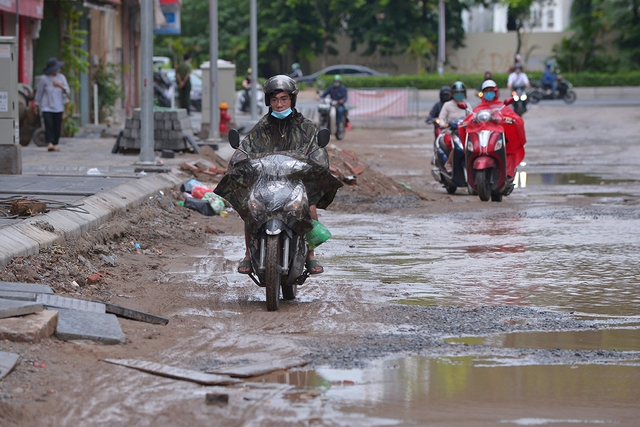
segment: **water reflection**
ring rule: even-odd
[[[525,420],[537,420],[544,423],[573,420],[584,423],[632,425],[640,414],[637,403],[640,398],[640,370],[636,367],[600,365],[524,365],[517,359],[470,357],[427,358],[410,357],[379,362],[373,368],[361,370],[316,369],[295,377],[293,384],[302,387],[319,388],[329,400],[341,403],[351,411],[364,411],[371,416],[400,419],[407,425],[426,425],[495,425],[501,423],[521,423]],[[283,382],[282,378],[265,378],[265,381]]]
[[[322,220],[331,230],[334,237],[318,251],[330,267],[326,279],[337,277],[351,281],[363,289],[376,289],[379,295],[400,295],[411,300],[424,299],[430,304],[451,305],[514,304],[563,309],[585,313],[613,315],[634,315],[640,312],[640,294],[636,291],[640,275],[640,265],[634,261],[640,248],[640,218],[587,217],[578,215],[537,216],[534,209],[529,215],[500,213],[489,211],[485,214],[436,216],[341,215],[325,212]]]

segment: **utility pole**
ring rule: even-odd
[[[210,128],[208,141],[215,144],[221,140],[219,130],[219,122],[218,85],[218,58],[219,54],[218,49],[218,5],[217,0],[210,0],[210,9],[209,13],[210,25],[210,109]]]
[[[252,71],[251,76],[251,97],[250,101],[251,119],[253,123],[257,120],[257,116],[256,112],[257,108],[257,86],[258,82],[257,80],[258,74],[257,70],[258,66],[257,61],[257,0],[250,0],[250,62]]]
[[[446,33],[445,28],[445,4],[444,0],[439,0],[439,26],[438,49],[438,74],[442,76],[445,60]]]
[[[140,0],[141,6],[141,109],[140,113],[141,127],[141,147],[139,160],[136,164],[155,165],[154,142],[154,125],[153,106],[154,102],[153,89],[153,69],[152,65],[153,59],[153,0]]]

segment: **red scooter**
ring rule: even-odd
[[[466,138],[463,142],[465,150],[467,181],[469,187],[478,194],[480,200],[501,202],[503,196],[510,194],[514,187],[513,178],[508,178],[507,167],[506,142],[504,124],[512,124],[515,120],[502,114],[502,108],[513,103],[513,98],[507,98],[501,107],[488,108],[472,112],[458,127],[465,128]],[[458,103],[459,108],[467,109],[467,105],[463,103]]]

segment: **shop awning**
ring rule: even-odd
[[[18,7],[19,5],[19,15],[22,16],[29,17],[37,19],[43,19],[43,0],[19,0]],[[16,0],[0,0],[0,10],[10,13],[15,14],[16,8]]]

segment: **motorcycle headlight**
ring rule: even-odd
[[[520,97],[519,99],[518,95],[514,95],[513,97],[514,101],[519,101]]]
[[[478,113],[476,118],[477,122],[487,122],[491,120],[491,111],[489,110],[483,110]]]
[[[284,207],[283,211],[295,211],[299,210],[303,207],[307,200],[305,191],[302,185],[295,187],[291,194],[291,197],[289,201]]]
[[[527,99],[527,95],[525,94],[524,93],[521,97],[521,100],[524,101]]]
[[[250,211],[255,212],[262,212],[266,210],[266,207],[264,203],[257,199],[255,193],[251,192],[249,199],[249,207]]]
[[[495,145],[495,149],[496,151],[502,149],[503,145],[503,138],[499,138],[496,143]]]

